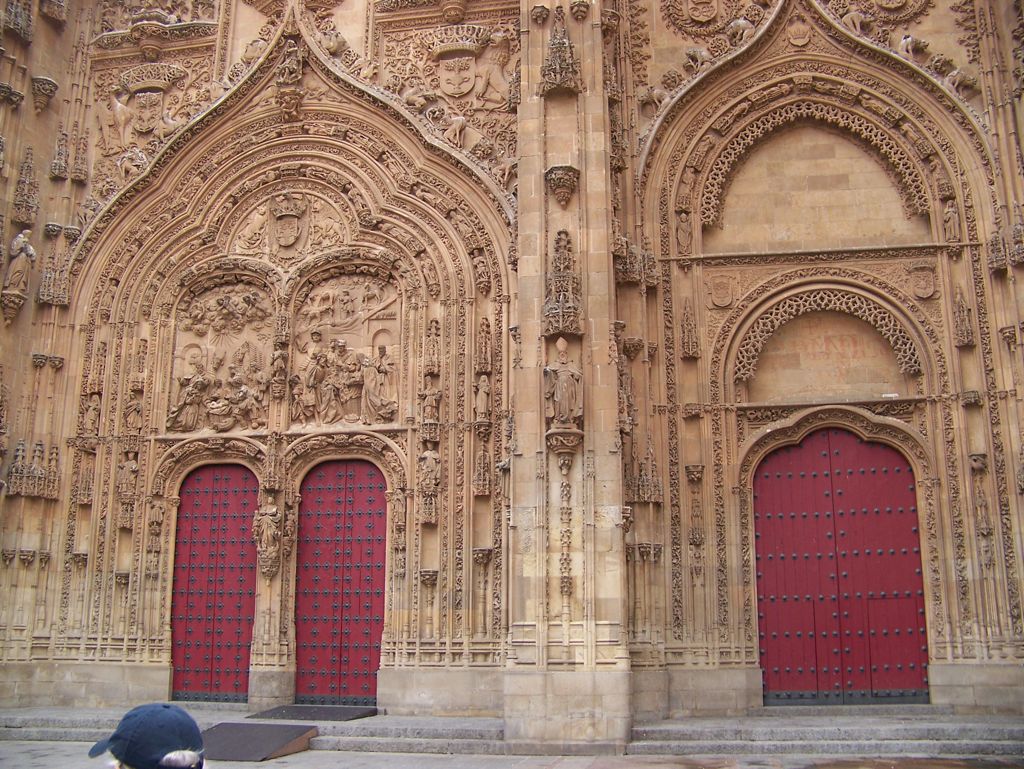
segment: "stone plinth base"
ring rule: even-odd
[[[669,711],[669,672],[664,669],[641,669],[632,671],[632,709],[634,721],[644,723],[668,719]]]
[[[1010,663],[973,664],[929,663],[930,700],[932,704],[952,706],[957,712],[970,713],[1011,713],[1024,714],[1024,668],[1019,661]]]
[[[575,754],[621,752],[629,737],[632,724],[631,705],[631,673],[627,671],[564,671],[506,671],[504,675],[504,713],[506,742],[514,747],[512,752],[539,752],[555,754]]]
[[[32,706],[75,707],[129,706],[156,701],[167,701],[171,694],[171,666],[164,664],[148,664],[112,663],[90,661],[73,663],[34,662],[30,663],[7,662],[0,666],[0,703],[4,706],[27,707]]]
[[[451,669],[382,668],[377,675],[377,706],[379,711],[394,715],[420,715],[497,717],[502,714],[502,670],[465,668]]]
[[[249,678],[248,705],[249,710],[256,712],[284,705],[294,704],[295,694],[295,669],[278,669],[264,670],[256,669],[250,671]]]
[[[761,672],[758,667],[746,668],[728,668],[695,670],[689,669],[669,669],[668,677],[669,718],[696,715],[740,715],[763,706]]]

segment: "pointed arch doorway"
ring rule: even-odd
[[[758,466],[753,485],[760,660],[766,704],[805,703],[928,702],[927,641],[915,482],[912,468],[898,451],[884,444],[867,442],[845,430],[834,428],[812,432],[798,444],[773,450]]]
[[[171,609],[172,661],[172,697],[177,700],[247,701],[251,643],[254,620],[256,577],[256,551],[251,535],[252,518],[258,505],[258,482],[253,472],[242,465],[222,464],[204,466],[190,472],[181,485],[176,530]]]
[[[380,470],[367,460],[333,460],[319,464],[307,474],[301,486],[297,547],[296,604],[296,703],[370,705],[376,704],[376,683],[383,630],[386,542],[386,482]]]

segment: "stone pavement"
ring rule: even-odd
[[[791,756],[670,757],[666,756],[604,756],[592,757],[441,755],[337,752],[333,751],[309,751],[259,763],[224,761],[209,761],[208,769],[1024,769],[1024,759],[947,759],[915,758],[885,759],[845,759]],[[11,769],[109,769],[109,756],[89,759],[87,753],[90,743],[57,742],[0,741],[0,767]]]

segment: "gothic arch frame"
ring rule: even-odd
[[[157,462],[149,492],[153,496],[168,499],[176,496],[182,482],[189,472],[203,465],[230,463],[243,465],[252,471],[262,486],[263,466],[266,460],[266,448],[257,441],[242,437],[223,438],[209,437],[199,437],[181,441],[168,450]],[[175,489],[173,494],[166,493],[169,488]]]
[[[804,314],[829,311],[847,314],[869,323],[888,343],[902,373],[915,377],[923,375],[927,368],[916,329],[899,314],[894,303],[865,290],[861,284],[831,279],[824,273],[819,280],[806,280],[793,283],[761,297],[759,302],[750,304],[746,316],[732,328],[726,343],[728,347],[726,368],[731,370],[731,383],[747,382],[755,376],[760,354],[770,339],[781,327]]]
[[[737,477],[745,616],[748,632],[757,637],[756,614],[751,607],[756,603],[756,586],[754,578],[754,556],[753,485],[755,472],[764,458],[777,449],[798,444],[811,433],[819,429],[838,428],[851,432],[863,440],[883,444],[897,450],[908,461],[914,472],[920,532],[921,561],[923,572],[930,661],[937,658],[933,641],[945,633],[947,608],[943,590],[942,552],[938,514],[936,471],[938,459],[919,435],[898,419],[879,416],[859,407],[830,405],[800,410],[789,417],[764,426],[749,437],[737,450]]]

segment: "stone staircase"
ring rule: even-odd
[[[935,706],[905,705],[901,706],[811,707],[797,706],[766,708],[744,717],[690,718],[634,725],[631,742],[624,746],[626,755],[677,756],[755,756],[778,755],[837,757],[1024,757],[1024,718],[1010,716],[960,715]],[[450,718],[381,715],[349,722],[301,720],[296,723],[315,723],[320,734],[310,742],[310,750],[319,751],[502,755],[517,754],[573,755],[622,752],[622,746],[569,743],[561,745],[513,745],[506,742],[501,718]],[[0,740],[93,742],[110,734],[124,712],[119,709],[0,709]],[[240,707],[182,702],[204,730],[218,723],[240,721],[259,723]]]
[[[694,718],[635,725],[625,753],[632,755],[743,755],[901,756],[960,757],[995,756],[1024,756],[1024,719],[1011,716],[977,715],[957,715],[946,709],[925,705],[888,705],[884,706],[791,706],[766,708],[748,716],[729,718]]]

